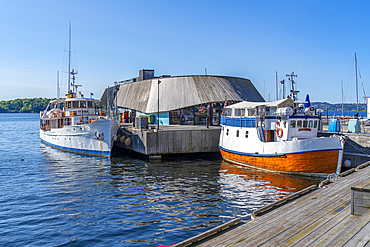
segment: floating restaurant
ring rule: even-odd
[[[139,71],[139,77],[119,82],[113,87],[106,89],[101,98],[101,104],[105,105],[116,106],[113,110],[122,114],[122,122],[133,122],[135,117],[146,116],[149,118],[149,123],[163,125],[206,125],[208,120],[208,125],[213,126],[219,126],[222,112],[225,102],[228,104],[239,102],[246,100],[257,102],[264,102],[263,98],[254,86],[250,80],[238,77],[205,75],[175,76],[164,75],[160,76],[154,76],[154,70],[149,70],[143,69]]]

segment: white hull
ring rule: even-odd
[[[119,127],[118,122],[113,120],[100,119],[89,124],[66,126],[62,128],[53,128],[47,131],[40,129],[40,137],[43,142],[53,147],[67,151],[100,156],[110,156],[115,136]]]

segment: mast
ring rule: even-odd
[[[291,92],[290,96],[292,97],[294,101],[298,100],[298,95],[299,91],[295,90],[294,87],[294,83],[297,83],[293,80],[295,79],[293,78],[298,76],[293,72],[289,74],[286,74],[286,77],[287,75],[289,81],[291,81],[291,88],[290,92]]]
[[[278,100],[278,79],[277,70],[276,73],[276,100]]]
[[[344,108],[343,103],[343,80],[341,80],[341,84],[342,94],[342,116],[345,116],[343,114],[344,110],[343,106]]]
[[[57,71],[57,99],[61,98],[60,97],[60,93],[59,80],[59,71]]]
[[[71,93],[70,86],[70,68],[71,52],[71,22],[69,22],[69,41],[68,56],[68,93]]]
[[[357,111],[357,115],[359,111],[358,108],[358,103],[359,105],[358,98],[358,87],[357,72],[357,58],[356,53],[354,53],[355,57],[355,76],[356,80],[355,78],[356,82],[356,95]]]

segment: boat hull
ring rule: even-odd
[[[340,150],[330,150],[314,151],[276,155],[256,155],[236,153],[220,147],[220,151],[223,159],[231,163],[248,167],[275,172],[284,173],[308,175],[325,175],[338,172],[338,158],[340,158],[341,152]]]
[[[63,128],[53,129],[47,131],[40,129],[40,137],[42,142],[55,148],[71,152],[91,155],[100,156],[110,156],[113,147],[114,137],[119,127],[117,122],[113,120],[97,120],[92,123],[83,125],[69,126],[64,126]]]

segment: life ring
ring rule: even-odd
[[[283,130],[281,128],[277,128],[276,132],[277,136],[277,137],[281,138],[283,135]]]
[[[310,111],[314,111],[314,107],[311,106],[309,109]]]

